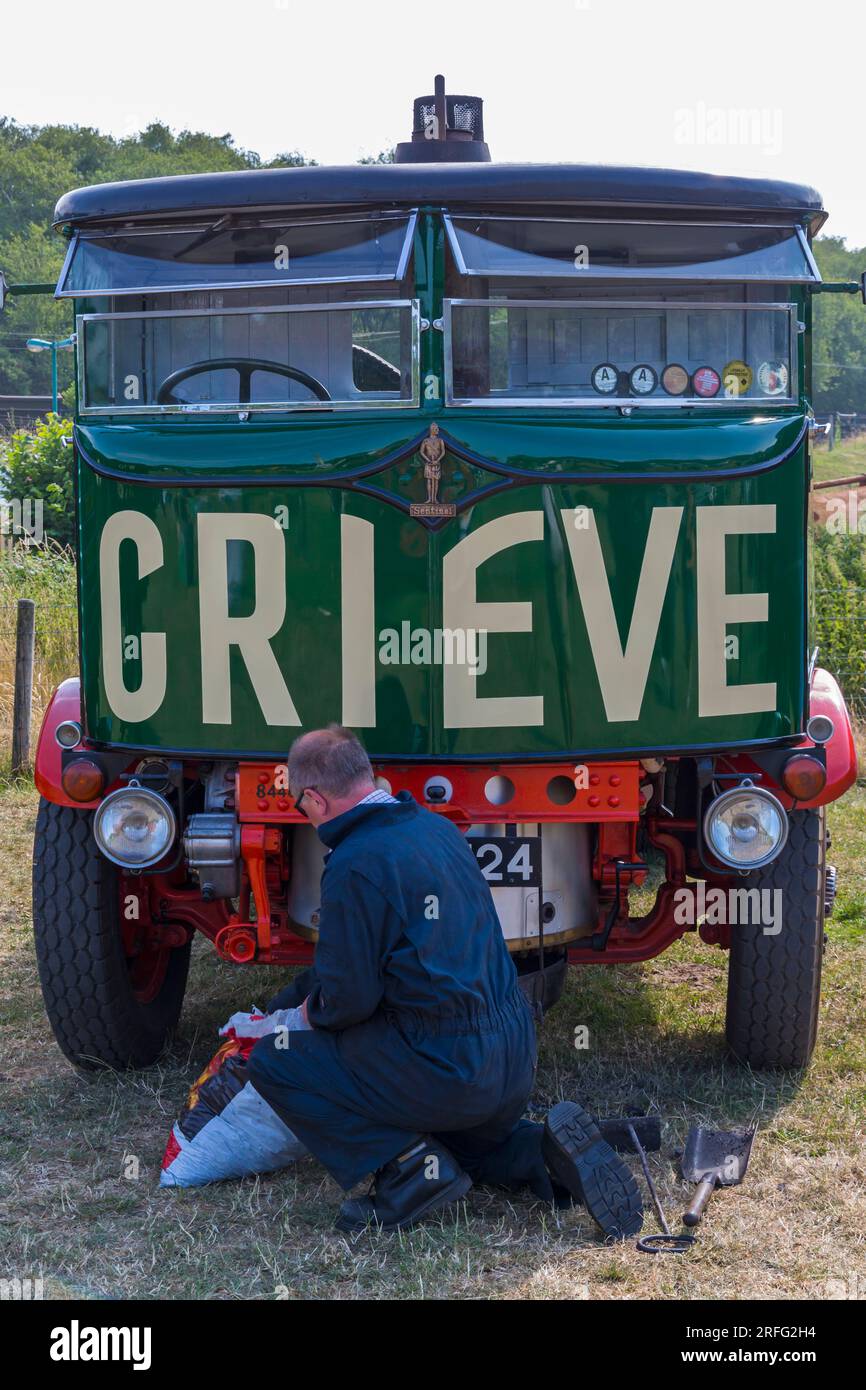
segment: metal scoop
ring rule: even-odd
[[[747,1168],[755,1132],[755,1126],[746,1129],[724,1131],[695,1126],[689,1132],[681,1162],[682,1175],[688,1181],[697,1183],[698,1187],[690,1205],[683,1216],[685,1226],[693,1226],[699,1223],[709,1199],[717,1186],[727,1187],[741,1183]]]

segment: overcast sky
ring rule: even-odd
[[[718,0],[417,0],[68,0],[21,2],[3,8],[0,112],[24,123],[78,123],[118,135],[130,134],[152,121],[232,136],[266,158],[295,147],[322,163],[350,162],[409,137],[412,98],[432,91],[433,73],[445,73],[447,90],[484,97],[486,134],[494,159],[645,164],[790,179],[817,186],[831,215],[825,230],[866,247],[866,200],[864,167],[866,66],[862,6],[854,0],[730,3]]]

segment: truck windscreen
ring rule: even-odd
[[[796,398],[795,314],[791,306],[781,304],[688,302],[681,299],[642,301],[624,297],[577,301],[532,299],[446,300],[446,399],[449,404],[600,405],[621,402],[659,405],[762,401],[780,403]]]
[[[251,404],[286,409],[410,406],[418,402],[418,310],[414,300],[383,300],[378,301],[218,308],[79,315],[79,401],[83,415],[101,412],[227,410]]]
[[[135,293],[157,294],[185,290],[403,279],[410,253],[415,214],[401,213],[334,220],[274,221],[241,226],[227,218],[176,228],[141,228],[81,231],[74,236],[56,292],[60,298]]]

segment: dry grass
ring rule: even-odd
[[[78,670],[76,590],[75,569],[70,552],[48,541],[44,547],[7,546],[0,551],[0,775],[7,773],[10,762],[15,669],[17,602],[21,597],[35,601],[35,642],[31,747],[34,752],[45,707],[58,683]]]
[[[164,1141],[191,1079],[214,1046],[216,1028],[230,1012],[264,996],[275,973],[221,966],[203,944],[197,951],[180,1037],[164,1065],[145,1074],[84,1079],[73,1072],[56,1049],[42,1011],[30,932],[29,842],[36,805],[32,792],[15,786],[0,795],[0,859],[6,871],[0,932],[3,968],[0,990],[0,1168],[4,1200],[0,1228],[2,1275],[43,1276],[53,1296],[238,1299],[252,1298],[767,1298],[810,1299],[866,1292],[866,1208],[863,1014],[866,991],[866,790],[857,789],[832,811],[835,857],[843,883],[826,958],[820,1045],[807,1075],[748,1074],[725,1062],[721,1040],[725,974],[723,953],[686,941],[647,966],[573,970],[566,996],[543,1025],[536,1106],[539,1112],[559,1096],[576,1097],[604,1114],[646,1106],[666,1116],[663,1151],[649,1158],[672,1225],[689,1195],[672,1157],[693,1122],[728,1125],[761,1110],[760,1129],[746,1183],[714,1197],[694,1251],[686,1257],[644,1257],[629,1243],[605,1248],[580,1209],[560,1216],[535,1203],[475,1189],[457,1213],[403,1236],[349,1240],[331,1229],[340,1192],[311,1160],[273,1176],[189,1192],[161,1192],[156,1185]],[[577,1053],[570,1042],[577,1024],[589,1025],[591,1049]],[[130,1155],[141,1163],[137,1181],[123,1176]],[[657,1229],[650,1213],[644,1230]]]

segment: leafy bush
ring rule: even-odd
[[[43,503],[43,518],[46,537],[62,545],[71,545],[74,541],[74,504],[72,470],[72,450],[63,445],[62,436],[70,428],[57,416],[49,414],[32,433],[22,430],[15,432],[3,447],[0,456],[0,494],[8,501],[15,499],[41,499]]]

